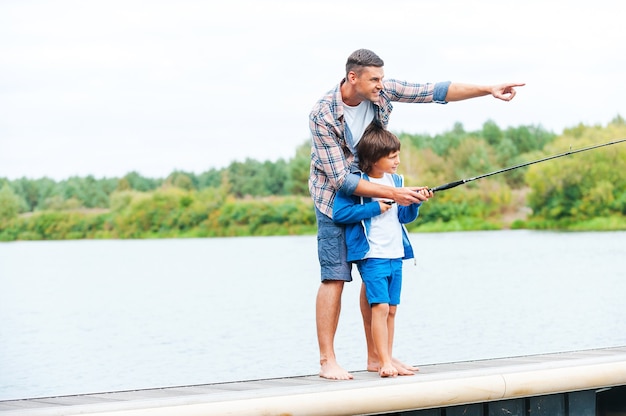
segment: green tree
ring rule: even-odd
[[[468,133],[464,129],[463,124],[458,122],[454,124],[453,129],[440,135],[436,135],[432,141],[429,147],[432,148],[435,153],[440,156],[447,156],[450,151],[455,148],[468,137]]]
[[[79,201],[84,207],[91,208],[107,208],[109,204],[109,195],[118,188],[119,179],[102,179],[98,180],[91,175],[83,178],[75,176],[60,182],[59,188],[64,199],[69,199],[74,198]]]
[[[130,188],[137,191],[144,192],[154,190],[160,186],[163,180],[157,179],[153,179],[145,177],[141,175],[136,171],[132,171],[123,177],[130,186]]]
[[[626,121],[622,116],[618,114],[613,118],[609,124],[609,126],[618,126],[623,127],[621,126],[626,126]]]
[[[20,211],[20,208],[24,201],[14,192],[12,188],[8,183],[4,183],[0,189],[0,220],[4,220],[13,218],[17,216]]]
[[[521,127],[510,128],[505,131],[504,136],[511,139],[517,148],[520,154],[534,151],[541,150],[545,147],[545,145],[553,141],[556,137],[556,135],[547,131],[540,126],[519,126]]]
[[[459,179],[476,176],[480,174],[487,173],[494,170],[492,153],[493,151],[484,140],[476,138],[467,138],[455,148],[450,150],[447,160],[454,170],[454,177]]]
[[[165,179],[165,184],[171,186],[186,190],[198,189],[197,184],[198,180],[194,174],[190,172],[174,171]]]
[[[14,190],[23,200],[25,205],[22,211],[34,211],[42,207],[45,200],[55,195],[59,195],[59,190],[55,181],[48,178],[43,178],[34,180],[23,177],[12,182],[11,184]]]
[[[288,173],[286,164],[282,159],[275,163],[267,162],[262,163],[258,161],[249,158],[244,162],[232,162],[226,170],[229,183],[234,195],[240,198],[246,196],[264,196],[284,194],[284,186],[288,179]]]
[[[222,183],[222,171],[214,168],[202,173],[198,177],[198,189],[202,190],[206,188],[219,188]]]
[[[482,133],[482,137],[492,146],[496,146],[500,143],[503,138],[503,133],[501,129],[497,125],[494,121],[489,120],[483,124]]]
[[[288,179],[285,184],[285,193],[289,195],[309,195],[308,184],[308,180],[310,172],[311,150],[311,145],[309,139],[297,148],[295,156],[290,162],[287,168],[288,170]]]
[[[263,167],[264,186],[267,191],[267,195],[286,195],[285,187],[289,179],[289,172],[287,163],[284,159],[280,159],[274,163],[269,161],[264,162]]]

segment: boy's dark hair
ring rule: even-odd
[[[374,67],[383,67],[384,63],[382,59],[372,51],[365,49],[360,49],[353,52],[348,58],[346,64],[346,78],[350,71],[354,71],[358,75],[360,75],[360,71],[365,67],[373,66]]]
[[[380,158],[385,157],[394,152],[400,150],[401,145],[400,141],[394,134],[387,130],[374,120],[366,129],[356,147],[359,160],[359,167],[363,172],[368,173],[372,170],[373,166]]]

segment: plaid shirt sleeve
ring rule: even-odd
[[[406,82],[393,79],[384,80],[384,94],[388,95],[390,101],[417,103],[446,103],[445,98],[450,82],[428,83],[423,84]]]
[[[337,109],[332,100],[321,100],[311,113],[309,119],[309,125],[312,137],[311,169],[309,181],[309,188],[313,199],[319,210],[332,218],[332,206],[336,191],[351,194],[358,183],[358,178],[352,179],[350,170],[354,157],[348,148],[343,132],[343,123],[337,119]]]
[[[389,119],[393,106],[392,102],[419,103],[435,103],[446,104],[445,98],[450,84],[449,81],[444,82],[420,84],[391,79],[383,81],[384,87],[380,95],[378,118],[381,123],[385,126],[389,124]]]

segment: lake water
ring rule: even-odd
[[[316,374],[319,369],[313,305],[319,283],[315,236],[281,237],[194,239],[21,242],[0,243],[0,400]],[[410,364],[427,364],[626,345],[626,232],[576,233],[518,231],[411,234],[418,262],[405,261],[402,302],[398,309],[394,355]],[[336,345],[339,362],[352,371],[365,369],[365,344],[358,304],[360,278],[354,270],[354,282],[346,285]]]

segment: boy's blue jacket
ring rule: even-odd
[[[368,240],[366,236],[369,232],[371,224],[371,218],[381,214],[380,205],[378,201],[373,201],[372,198],[353,195],[345,195],[341,193],[337,193],[334,201],[333,210],[333,222],[346,225],[347,261],[354,261],[363,260],[370,249]],[[398,205],[398,218],[402,226],[403,242],[405,255],[403,259],[415,258],[405,225],[404,224],[414,221],[418,216],[421,203],[408,206]],[[392,174],[395,186],[398,187],[403,187],[403,177],[397,174]],[[366,180],[370,180],[365,173],[361,173],[361,177]]]

